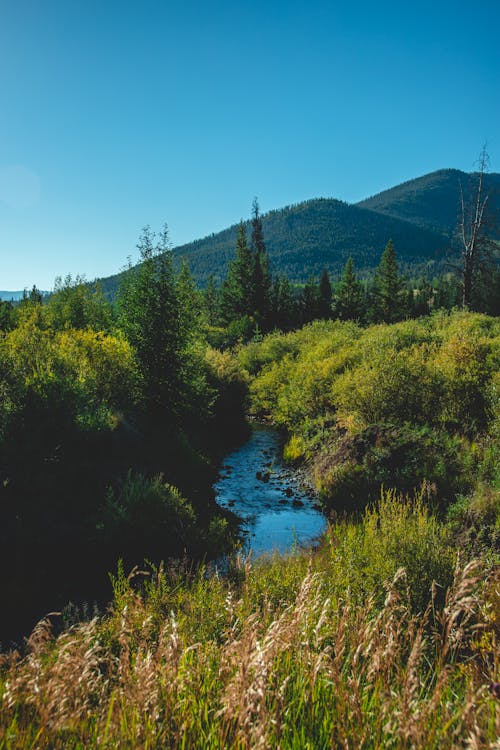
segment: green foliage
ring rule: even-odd
[[[333,527],[331,534],[331,554],[338,564],[345,566],[344,572],[338,571],[342,577],[349,577],[354,596],[361,595],[361,600],[372,592],[383,592],[383,582],[393,579],[399,569],[404,568],[406,575],[404,580],[409,589],[413,610],[423,612],[428,604],[434,582],[444,589],[452,583],[455,560],[455,555],[448,530],[429,511],[423,496],[418,494],[412,499],[405,499],[390,491],[382,494],[378,502],[367,508],[360,524],[342,522]]]
[[[28,654],[22,659],[17,653],[0,663],[1,731],[9,747],[94,748],[100,747],[203,748],[209,750],[278,747],[289,750],[343,746],[369,750],[406,746],[421,750],[452,750],[474,735],[485,747],[496,743],[496,697],[491,687],[496,678],[498,583],[478,559],[466,566],[456,564],[447,533],[418,498],[408,501],[388,492],[359,521],[334,524],[317,553],[231,563],[226,576],[212,575],[206,569],[184,570],[181,566],[155,567],[126,575],[123,563],[113,578],[114,601],[106,614],[52,636],[47,620],[39,624],[28,642]]]
[[[226,325],[237,319],[254,314],[254,300],[255,296],[254,283],[254,255],[247,242],[245,223],[241,222],[238,228],[238,234],[236,244],[236,255],[229,267],[227,276],[222,285],[220,303],[222,320]]]
[[[166,225],[158,238],[158,243],[154,245],[155,238],[149,227],[144,228],[138,244],[142,264],[130,269],[123,282],[118,300],[120,326],[137,355],[142,381],[142,394],[147,411],[162,419],[177,421],[182,410],[181,390],[182,386],[182,357],[186,346],[187,320],[182,318],[182,313],[187,314],[187,308],[180,307]]]
[[[113,551],[112,559],[123,558],[129,565],[142,562],[146,556],[152,559],[164,559],[168,557],[179,557],[186,553],[195,540],[196,515],[192,506],[182,497],[177,489],[165,482],[161,476],[151,478],[129,471],[124,479],[116,488],[110,487],[97,518],[97,529],[107,548]]]
[[[77,276],[74,280],[69,274],[63,281],[60,277],[56,279],[54,289],[48,301],[44,312],[49,327],[55,330],[82,329],[92,329],[96,331],[110,331],[112,323],[112,313],[110,304],[104,297],[99,285],[88,285],[83,278]]]
[[[365,304],[363,288],[356,276],[354,269],[354,264],[352,258],[349,258],[344,268],[341,280],[335,296],[335,315],[341,320],[362,320],[365,312]]]
[[[377,496],[381,485],[408,491],[427,480],[438,500],[444,505],[452,501],[457,492],[469,492],[482,465],[486,482],[490,482],[497,455],[498,436],[489,431],[498,411],[498,383],[500,331],[498,320],[475,314],[454,313],[363,329],[351,323],[316,322],[294,333],[270,335],[260,342],[250,343],[238,353],[239,362],[249,375],[252,410],[286,429],[290,438],[285,454],[291,459],[312,460],[317,484],[328,502],[338,508],[358,507]]]
[[[378,497],[381,486],[391,487],[406,493],[421,485],[425,486],[427,499],[445,505],[452,500],[457,492],[467,490],[472,482],[466,462],[462,456],[465,447],[459,439],[426,427],[416,428],[406,424],[397,427],[388,425],[369,427],[353,435],[345,434],[320,448],[314,460],[314,473],[318,489],[334,509],[341,511],[358,510]]]
[[[371,292],[371,303],[369,315],[371,321],[392,323],[402,319],[406,313],[403,296],[403,283],[400,277],[396,255],[392,240],[389,240],[382,255],[374,277]]]

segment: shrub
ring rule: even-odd
[[[196,516],[192,506],[183,498],[175,487],[164,482],[161,476],[148,478],[139,473],[129,471],[123,481],[116,487],[109,487],[105,502],[98,513],[97,528],[101,539],[112,553],[112,559],[122,558],[129,564],[139,563],[147,556],[158,560],[168,557],[182,556],[193,542]]]

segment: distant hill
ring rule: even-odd
[[[263,215],[263,229],[273,272],[283,274],[295,281],[305,281],[312,275],[318,276],[325,267],[334,276],[339,274],[349,256],[353,257],[358,271],[365,272],[376,267],[386,243],[392,238],[403,268],[409,268],[440,260],[448,247],[447,239],[440,233],[417,227],[405,221],[332,199],[315,199]],[[199,240],[175,248],[173,252],[176,261],[186,260],[196,280],[203,286],[211,273],[219,283],[225,276],[230,259],[234,258],[237,224],[227,229]],[[105,294],[112,296],[116,292],[121,274],[99,280]]]
[[[418,226],[442,233],[450,238],[455,231],[460,215],[460,183],[463,188],[465,198],[469,195],[470,188],[475,176],[455,169],[443,169],[403,183],[384,191],[357,204],[360,208],[366,208],[391,217],[402,219]],[[485,191],[490,194],[492,214],[498,214],[500,207],[500,173],[489,173],[484,176]]]
[[[285,274],[294,281],[305,281],[312,275],[318,276],[325,267],[334,278],[339,274],[349,256],[353,257],[357,270],[362,274],[372,271],[378,264],[381,253],[389,239],[393,240],[402,270],[408,273],[418,273],[423,271],[440,272],[444,267],[444,259],[450,253],[460,211],[459,181],[467,195],[473,175],[453,169],[443,169],[406,182],[353,205],[334,199],[315,199],[269,212],[263,216],[263,227],[273,272]],[[237,227],[233,225],[223,231],[175,248],[173,252],[177,263],[185,259],[198,283],[204,285],[211,273],[218,283],[225,277],[229,261],[234,257]],[[500,174],[490,173],[485,176],[486,188],[490,194],[493,214],[500,210]],[[111,298],[117,291],[121,274],[99,280],[104,291]]]
[[[0,291],[0,299],[7,301],[17,301],[23,298],[23,291]]]

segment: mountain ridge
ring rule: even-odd
[[[325,267],[333,277],[338,277],[348,258],[353,258],[357,271],[363,275],[371,272],[377,267],[382,252],[389,239],[393,241],[402,270],[409,273],[437,273],[444,269],[445,259],[452,253],[454,236],[460,212],[460,181],[467,197],[475,174],[451,168],[443,168],[399,184],[353,204],[334,198],[314,198],[269,211],[261,216],[272,273],[286,274],[294,282],[305,282],[311,275],[318,276]],[[177,266],[183,261],[187,262],[196,281],[203,287],[212,273],[217,284],[224,278],[230,261],[234,256],[238,223],[219,231],[173,248],[174,260]],[[500,173],[485,173],[485,189],[491,192],[494,213],[498,214],[500,209]],[[107,297],[114,297],[125,270],[97,280]],[[249,235],[252,227],[248,220],[246,225]],[[500,239],[498,230],[494,237]]]

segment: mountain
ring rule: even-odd
[[[293,281],[304,282],[312,275],[318,276],[325,267],[333,277],[338,276],[349,256],[353,257],[357,270],[363,274],[375,269],[388,239],[392,239],[403,271],[415,274],[426,270],[437,273],[443,270],[445,257],[449,255],[460,211],[460,181],[467,198],[475,175],[452,169],[442,169],[396,186],[354,205],[333,199],[315,199],[269,212],[263,216],[263,228],[273,273],[287,274]],[[176,263],[186,260],[197,282],[204,286],[210,274],[219,282],[225,277],[229,261],[234,257],[237,224],[220,232],[175,248],[173,252]],[[485,174],[485,186],[491,197],[492,208],[497,212],[500,207],[500,174]],[[99,280],[105,293],[112,298],[118,287],[121,274]],[[246,226],[250,235],[250,223]]]
[[[17,301],[23,298],[23,291],[0,291],[0,300],[9,301]]]
[[[452,236],[456,229],[461,214],[460,203],[460,184],[466,199],[470,197],[470,192],[477,177],[474,173],[470,174],[454,169],[442,169],[403,183],[362,201],[357,204],[358,207],[365,208],[392,217],[408,221],[417,226],[439,232],[448,237]],[[493,219],[500,209],[500,173],[488,173],[484,175],[485,192],[491,197]]]
[[[414,226],[406,221],[332,199],[316,199],[270,212],[262,216],[264,233],[272,272],[285,274],[294,281],[305,281],[312,275],[318,276],[325,267],[333,277],[339,275],[348,258],[352,255],[358,271],[368,272],[377,266],[382,252],[389,239],[393,240],[403,269],[408,269],[439,260],[445,252],[449,243],[441,233]],[[177,247],[172,251],[178,264],[185,259],[198,283],[204,285],[211,273],[218,283],[224,278],[230,261],[234,256],[237,224],[227,229],[199,240]],[[119,284],[121,274],[99,280],[105,295],[113,296]],[[247,227],[249,237],[251,229],[248,223]]]
[[[318,276],[325,267],[334,275],[339,274],[351,254],[359,271],[371,270],[377,264],[381,253],[389,239],[393,240],[403,264],[411,265],[436,259],[446,246],[441,234],[424,229],[419,229],[397,218],[387,216],[333,199],[315,199],[263,215],[263,229],[272,268],[297,281],[306,281],[311,274]],[[194,275],[203,282],[212,273],[218,277],[223,277],[229,261],[234,255],[237,226],[232,227],[220,233],[174,249],[174,257],[187,259]]]

